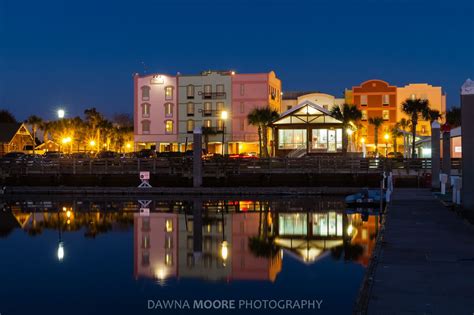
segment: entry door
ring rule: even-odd
[[[336,150],[336,131],[334,130],[328,130],[328,152],[335,152]]]

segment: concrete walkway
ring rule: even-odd
[[[377,256],[374,261],[374,267],[371,271],[372,283],[367,293],[366,306],[367,314],[474,314],[474,228],[435,199],[429,190],[419,189],[396,189],[387,214],[385,227]]]

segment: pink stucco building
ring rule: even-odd
[[[136,150],[147,148],[155,149],[160,152],[165,151],[176,151],[178,139],[177,124],[178,120],[177,99],[177,77],[160,74],[146,75],[142,76],[137,74],[134,77],[134,138]]]
[[[258,135],[257,128],[248,124],[247,115],[256,107],[263,107],[268,106],[278,112],[280,111],[281,97],[281,81],[276,76],[275,72],[271,71],[267,73],[241,74],[237,73],[232,76],[232,142],[229,147],[230,152],[240,153],[247,152],[258,152]]]

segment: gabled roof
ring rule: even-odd
[[[0,123],[0,143],[9,143],[21,127],[24,124],[20,123]]]
[[[301,103],[290,109],[282,113],[278,119],[273,122],[273,124],[300,124],[304,123],[308,124],[313,123],[325,123],[342,124],[342,121],[338,120],[332,116],[330,112],[326,109],[310,101],[306,100]]]

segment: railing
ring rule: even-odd
[[[225,99],[226,97],[226,92],[199,92],[200,96],[201,94],[202,99]]]
[[[287,154],[288,158],[299,158],[303,156],[307,153],[307,150],[306,145],[299,145],[297,148],[289,153]]]
[[[203,161],[203,171],[206,176],[212,176],[221,177],[227,174],[274,174],[296,173],[307,174],[345,174],[380,173],[386,169],[397,175],[427,173],[431,171],[431,159],[413,159],[399,160],[349,157],[339,156],[306,156],[301,158],[291,158],[243,159],[219,158]],[[192,177],[192,157],[178,157],[149,159],[126,158],[120,159],[72,159],[64,158],[47,161],[40,160],[13,162],[7,164],[0,160],[0,175],[3,177],[19,175],[40,174],[50,175],[77,174],[101,175],[106,174],[131,174],[136,175],[141,171],[149,171],[153,174],[164,174]],[[452,172],[459,174],[461,166],[460,160],[452,159]]]

